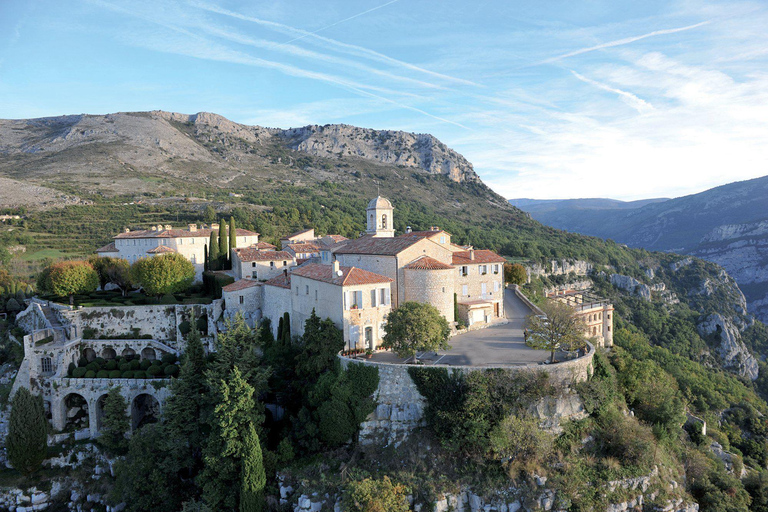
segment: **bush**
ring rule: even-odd
[[[84,376],[84,378],[86,378],[91,379],[96,377],[96,372],[91,370],[87,370]]]
[[[96,374],[96,378],[109,378],[109,372],[106,370],[99,370]]]
[[[131,360],[129,364],[131,370],[136,371],[134,370],[139,370],[141,366],[141,364],[139,360],[133,359],[135,360]]]
[[[117,379],[121,378],[121,371],[116,369],[112,369],[114,370],[109,371],[109,378],[113,379]]]
[[[178,360],[178,358],[176,354],[172,353],[164,353],[161,359],[162,363],[167,364],[175,364]]]
[[[109,360],[111,361],[107,361],[103,368],[110,371],[116,370],[118,367],[118,362],[114,360]]]
[[[125,372],[130,370],[131,368],[130,363],[126,362],[125,363],[121,363],[118,368],[121,372]]]
[[[68,367],[67,375],[70,377],[72,377],[75,369],[77,368],[74,363],[70,363]]]
[[[82,367],[83,367],[87,366],[88,362],[86,358],[83,356],[82,356],[78,359],[77,366]]]
[[[178,302],[174,295],[170,294],[166,294],[162,296],[162,297],[158,302],[159,304],[164,305],[172,305],[177,303]]]
[[[140,367],[142,371],[146,371],[152,364],[153,362],[150,360],[146,359],[140,362]]]
[[[106,361],[105,359],[101,357],[98,357],[94,359],[94,361],[99,367],[100,368],[104,368],[105,363],[106,365]]]
[[[164,374],[167,376],[171,376],[176,377],[179,373],[179,368],[177,365],[173,364],[174,365],[168,365],[164,370]]]
[[[147,371],[148,374],[153,377],[157,377],[163,373],[162,368],[158,365],[154,364],[152,365],[151,365]]]
[[[523,471],[530,473],[539,469],[540,465],[545,461],[552,448],[552,436],[539,428],[538,421],[530,417],[519,417],[512,415],[505,418],[491,431],[489,436],[491,452],[495,458],[506,460],[505,465],[510,475],[514,479]]]
[[[352,512],[406,512],[410,509],[407,498],[409,490],[401,484],[394,485],[387,475],[380,480],[369,478],[359,481],[353,481],[346,484],[343,493],[344,510]]]
[[[185,320],[185,321],[181,322],[178,327],[181,334],[185,337],[190,333],[191,329],[191,327],[190,322]]]
[[[122,378],[125,379],[130,379],[134,378],[134,372],[129,370],[127,371],[122,372]]]
[[[133,378],[136,379],[145,379],[148,377],[146,373],[146,372],[139,370],[134,372],[133,373]]]
[[[78,367],[73,370],[72,375],[75,378],[83,378],[87,372],[88,371],[86,368],[82,367]]]
[[[92,362],[87,364],[85,368],[90,371],[97,372],[99,369],[99,364],[94,361]]]

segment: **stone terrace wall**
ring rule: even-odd
[[[381,443],[399,445],[413,429],[425,425],[423,416],[426,400],[419,392],[408,372],[410,365],[382,363],[339,356],[343,367],[355,363],[378,367],[379,373],[379,386],[374,396],[377,401],[377,408],[362,425],[360,439],[365,444]],[[575,383],[586,381],[592,374],[592,360],[594,356],[594,348],[590,343],[589,351],[585,356],[572,360],[552,365],[486,366],[481,367],[465,366],[431,365],[431,367],[460,371],[465,373],[490,369],[502,369],[514,372],[527,372],[544,371],[549,375],[552,383],[564,389],[568,389]]]

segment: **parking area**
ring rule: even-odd
[[[457,366],[494,366],[505,365],[512,366],[542,363],[548,361],[550,354],[546,351],[532,349],[526,346],[523,333],[525,318],[532,312],[517,296],[511,289],[506,289],[504,307],[507,321],[484,329],[469,332],[452,337],[449,342],[451,346],[451,350],[418,354],[418,359],[425,364],[435,364]],[[406,361],[389,352],[373,354],[372,360],[377,362],[402,363]]]

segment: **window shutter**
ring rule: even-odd
[[[371,296],[371,307],[376,307],[377,305],[377,300],[376,291],[377,290],[373,289],[370,294]]]

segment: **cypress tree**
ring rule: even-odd
[[[209,264],[210,270],[219,270],[219,245],[216,239],[217,231],[212,231],[210,236],[209,245],[210,250],[209,257]]]
[[[237,247],[236,241],[237,233],[235,222],[235,218],[230,216],[229,229],[229,247],[230,251],[227,253],[231,256],[231,250]]]
[[[243,447],[241,477],[242,481],[241,486],[240,506],[239,508],[240,512],[261,512],[264,508],[265,501],[263,493],[266,483],[266,479],[262,453],[259,438],[252,423],[247,429],[243,441]]]
[[[279,319],[277,333],[277,341],[281,342],[283,341],[284,327],[284,318],[281,316]]]
[[[290,344],[291,340],[291,333],[290,320],[289,313],[285,311],[283,319],[283,339],[282,341],[286,344]]]
[[[14,468],[27,477],[39,469],[47,453],[47,422],[45,415],[42,397],[33,395],[25,388],[20,388],[11,401],[11,409],[5,446],[6,446],[8,458]]]
[[[227,234],[227,223],[222,219],[220,228],[219,233],[219,247],[220,269],[228,269],[229,253],[229,244]]]
[[[127,414],[128,405],[124,397],[121,395],[119,386],[110,390],[106,397],[103,409],[104,409],[103,426],[97,442],[113,453],[121,453],[127,449],[127,440],[125,436],[129,429],[129,420]]]
[[[206,272],[210,270],[209,261],[209,254],[208,247],[207,243],[204,247],[204,271]]]

